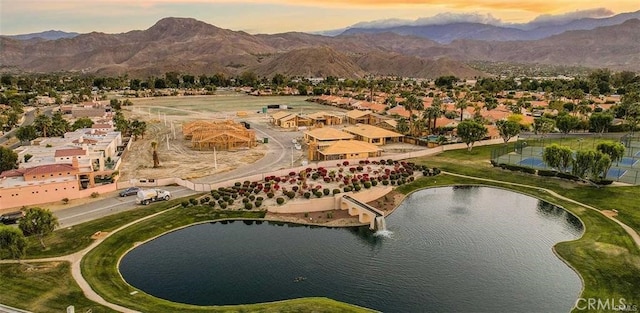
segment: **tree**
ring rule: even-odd
[[[117,111],[117,110],[121,110],[122,104],[118,99],[112,99],[111,98],[110,103],[111,108],[112,108]]]
[[[26,236],[34,235],[38,237],[43,249],[46,248],[44,241],[44,237],[54,231],[55,227],[59,225],[57,219],[49,209],[44,209],[37,207],[29,208],[25,211],[25,216],[19,221],[19,227]]]
[[[593,113],[590,117],[589,119],[589,123],[591,128],[595,132],[601,134],[607,130],[613,120],[613,116],[607,113]]]
[[[17,129],[16,134],[16,138],[17,138],[22,142],[27,142],[37,138],[37,132],[36,128],[32,125],[28,125],[26,126],[22,126]]]
[[[624,156],[625,148],[622,143],[618,142],[608,141],[610,142],[604,142],[600,143],[596,146],[596,150],[609,156],[612,162],[619,162],[622,158]]]
[[[547,133],[552,132],[555,127],[555,121],[551,119],[545,117],[541,117],[534,120],[534,131],[536,134],[540,134],[543,136]]]
[[[18,259],[22,258],[25,254],[27,245],[27,242],[23,234],[20,230],[13,227],[0,226],[0,250],[6,250],[8,253],[10,258],[14,259]]]
[[[158,144],[156,141],[152,141],[151,143],[152,151],[153,164],[153,168],[157,168],[159,165],[159,158],[157,150]]]
[[[423,113],[423,119],[427,119],[427,127],[432,134],[436,127],[437,118],[443,116],[442,106],[441,108],[442,102],[439,96],[435,96],[431,106],[427,107]]]
[[[85,128],[90,128],[92,127],[94,123],[90,118],[86,117],[81,117],[83,118],[79,118],[71,125],[71,129],[75,131],[75,130]]]
[[[586,174],[590,172],[594,165],[596,157],[596,152],[593,150],[580,150],[576,152],[575,157],[573,161],[572,168],[572,174],[583,179],[586,178]]]
[[[409,130],[409,126],[406,120],[406,119],[403,118],[398,121],[396,128],[397,131],[403,134],[406,134]]]
[[[515,121],[505,120],[500,120],[496,122],[496,126],[505,144],[513,137],[518,135],[520,133],[521,127],[519,123]]]
[[[599,151],[595,151],[595,157],[594,164],[591,170],[592,179],[597,180],[601,178],[605,179],[610,168],[612,163],[611,159],[608,155],[604,154]]]
[[[459,97],[460,92],[456,90],[455,97],[455,108],[459,109],[460,111],[460,120],[462,123],[463,119],[463,115],[464,111],[468,106],[468,102],[467,102],[469,94],[470,94],[467,90],[462,98]]]
[[[140,136],[144,139],[144,134],[146,131],[146,122],[137,120],[138,119],[134,119],[130,124],[131,131],[133,136],[134,136],[134,140],[137,140],[137,137]]]
[[[470,152],[475,142],[481,140],[486,136],[488,132],[487,128],[483,125],[475,121],[463,121],[458,124],[457,129],[457,134],[467,146]]]
[[[272,80],[272,84],[278,86],[282,86],[284,85],[286,81],[286,77],[282,74],[281,73],[277,73],[273,76]]]
[[[420,110],[424,109],[424,108],[422,100],[417,97],[413,94],[410,94],[404,102],[403,104],[405,109],[409,111],[410,115],[409,120],[409,131],[411,135],[415,135],[415,131],[413,123],[414,118],[413,114],[413,110]]]
[[[17,165],[18,155],[12,150],[3,146],[0,146],[0,173],[4,171],[13,169],[17,168]]]
[[[6,124],[8,127],[13,128],[18,122],[20,118],[19,113],[14,110],[10,110],[7,114],[7,119]]]
[[[34,121],[34,125],[39,135],[43,137],[48,137],[48,132],[52,125],[52,121],[51,120],[48,116],[43,114],[38,114],[40,115],[37,115]]]
[[[565,135],[572,131],[576,129],[580,123],[580,119],[578,117],[567,114],[560,114],[556,119],[556,125],[559,130]]]
[[[239,81],[242,86],[254,86],[258,83],[258,78],[256,74],[252,71],[244,71],[246,72],[242,72],[239,78]]]
[[[435,85],[440,88],[445,87],[449,89],[453,88],[453,84],[459,80],[457,77],[453,76],[439,76],[435,81]]]
[[[50,136],[62,137],[63,135],[71,129],[69,122],[65,119],[60,111],[56,111],[58,112],[55,112],[51,120],[51,125]]]
[[[557,144],[552,144],[544,148],[543,155],[543,160],[549,167],[556,168],[563,172],[566,172],[573,159],[573,152],[569,147],[565,146],[561,146]]]

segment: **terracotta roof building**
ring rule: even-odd
[[[362,159],[381,156],[382,150],[375,145],[361,141],[351,140],[343,140],[341,141],[337,141],[325,148],[316,151],[314,160],[330,160],[353,159]]]
[[[355,139],[359,140],[376,145],[382,145],[386,144],[390,142],[399,142],[403,135],[399,133],[382,128],[370,125],[363,124],[359,124],[359,125],[347,127],[343,129],[343,131],[354,135]]]

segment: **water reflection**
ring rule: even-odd
[[[203,305],[216,305],[267,302],[300,297],[321,296],[387,312],[569,312],[580,292],[580,278],[552,253],[551,247],[557,242],[575,239],[583,227],[576,217],[554,206],[523,195],[503,190],[480,187],[449,187],[415,192],[386,221],[393,234],[390,238],[376,236],[367,226],[332,229],[279,222],[245,221],[238,223],[223,222],[197,225],[169,233],[135,248],[122,258],[119,269],[128,283],[154,296],[179,302]],[[462,213],[474,218],[459,218]]]
[[[542,200],[539,200],[536,207],[536,211],[538,214],[540,216],[547,219],[556,220],[562,219],[565,223],[573,231],[579,233],[583,231],[583,225],[580,221],[579,218],[562,208]]]

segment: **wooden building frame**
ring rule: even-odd
[[[200,150],[213,150],[214,148],[220,150],[232,150],[240,148],[251,148],[257,145],[256,140],[255,131],[248,129],[243,125],[229,120],[223,121],[204,121],[200,120],[198,121],[190,122],[183,125],[183,134],[185,139],[191,140],[192,148]]]

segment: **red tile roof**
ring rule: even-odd
[[[0,178],[13,177],[18,177],[23,176],[25,169],[11,169],[13,170],[2,171],[4,172],[0,173]]]
[[[75,173],[77,170],[69,164],[50,164],[48,165],[37,166],[32,168],[28,168],[24,170],[24,176],[42,175],[52,173],[62,172],[66,171]]]
[[[73,148],[75,149],[64,149],[56,150],[55,153],[54,157],[65,157],[69,156],[86,155],[86,151],[82,149],[78,148]],[[77,140],[73,141],[76,142]]]

